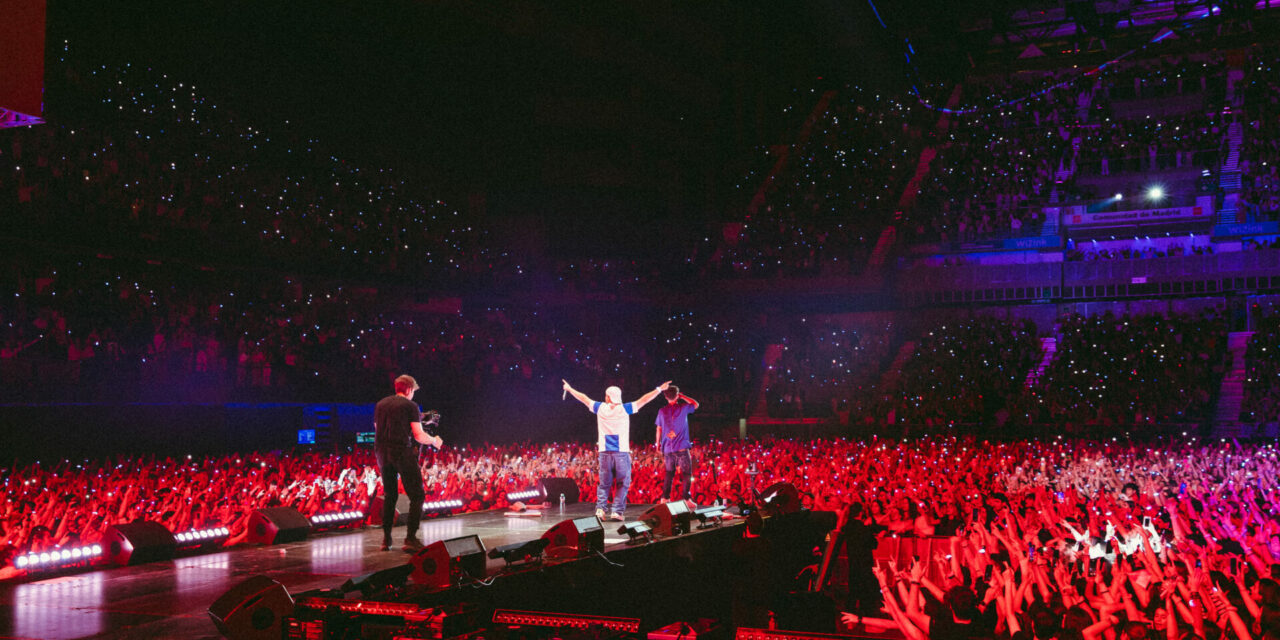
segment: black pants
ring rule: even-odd
[[[680,499],[687,500],[691,498],[691,488],[693,473],[693,464],[690,451],[687,449],[663,454],[665,469],[665,473],[662,491],[662,498],[670,499],[673,484],[678,468],[680,472],[680,478],[683,484],[683,494]]]
[[[395,522],[395,512],[399,494],[399,480],[403,479],[405,493],[409,499],[409,511],[406,522],[406,539],[417,537],[425,496],[424,485],[418,461],[418,452],[416,448],[408,447],[390,450],[377,449],[375,453],[380,470],[384,489],[383,522],[384,538],[390,540]]]

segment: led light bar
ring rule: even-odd
[[[318,514],[309,518],[313,529],[334,529],[362,524],[366,517],[363,512],[355,511],[347,511],[349,512],[327,513]]]
[[[462,507],[464,503],[462,499],[447,500],[427,502],[423,506],[423,513],[439,513],[451,511]]]
[[[640,626],[640,619],[609,617],[577,614],[510,610],[494,610],[493,623],[515,626],[526,626],[585,629],[595,626],[608,630],[632,633],[638,633]]]
[[[811,632],[750,628],[741,627],[736,630],[735,640],[845,640],[851,636],[845,635]]]
[[[425,609],[415,604],[358,600],[346,600],[327,598],[304,598],[297,602],[297,606],[309,609],[324,611],[335,608],[345,613],[350,613],[400,617],[420,621],[428,619],[434,610],[430,608]]]
[[[220,545],[229,538],[229,529],[225,527],[216,527],[207,529],[193,530],[177,534],[173,536],[179,549],[188,549],[205,546]]]
[[[530,500],[536,498],[542,498],[543,494],[542,490],[538,488],[508,493],[507,496],[508,501],[513,502]]]
[[[33,571],[46,570],[81,564],[88,564],[101,556],[103,551],[101,545],[95,544],[89,546],[52,550],[38,553],[34,552],[18,556],[14,561],[14,566],[18,569]]]

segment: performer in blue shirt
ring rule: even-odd
[[[693,467],[690,449],[688,415],[696,410],[699,405],[696,400],[681,394],[677,386],[671,385],[663,392],[668,404],[659,410],[656,420],[657,431],[656,442],[664,458],[665,472],[661,502],[666,503],[670,495],[674,477],[678,466],[683,482],[683,500],[690,500],[693,475]]]

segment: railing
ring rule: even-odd
[[[1280,274],[1280,251],[1243,251],[1230,253],[1143,259],[1124,259],[1061,263],[1062,275],[1063,285],[1087,284],[1133,283],[1135,279],[1168,280],[1196,278],[1200,279],[1220,277],[1269,276]]]
[[[898,286],[912,304],[935,303],[1029,300],[1052,298],[1133,297],[1171,294],[1219,294],[1226,291],[1280,288],[1280,251],[1262,250],[1214,254],[1142,259],[1124,259],[1077,262],[1004,265],[970,265],[939,267],[916,266],[899,274]]]
[[[950,267],[915,267],[904,272],[898,281],[903,288],[910,291],[982,289],[989,288],[1050,286],[1060,284],[1061,275],[1061,263],[1031,263],[1010,265],[966,265]]]

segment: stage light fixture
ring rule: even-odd
[[[58,549],[46,552],[37,553],[33,552],[14,558],[14,568],[32,571],[43,571],[90,563],[102,555],[102,546],[94,545],[74,548]]]
[[[542,498],[543,494],[541,488],[533,488],[525,490],[507,493],[507,499],[509,502],[526,501],[530,501],[536,498]]]
[[[462,507],[464,502],[460,499],[434,501],[423,504],[423,514],[443,514]]]
[[[720,526],[725,514],[725,507],[717,505],[700,508],[694,511],[694,517],[698,519],[699,523],[698,529],[703,529]]]
[[[616,532],[627,535],[629,538],[626,544],[630,545],[645,544],[653,540],[653,534],[650,526],[642,521],[634,521],[623,524]]]
[[[327,530],[362,525],[366,517],[364,513],[357,511],[347,511],[349,512],[325,513],[319,514],[311,517],[310,520],[313,530]]]
[[[1119,192],[1117,192],[1114,196],[1113,200],[1119,201],[1123,200],[1123,194]]]
[[[1147,198],[1152,201],[1158,201],[1164,198],[1165,194],[1163,188],[1160,186],[1156,185],[1149,188],[1147,192]]]
[[[488,552],[488,557],[492,559],[502,558],[508,566],[520,562],[536,562],[541,560],[544,552],[551,542],[548,538],[540,538],[532,540],[509,544],[494,548]]]
[[[192,530],[174,535],[178,550],[187,550],[205,547],[221,546],[229,537],[229,529],[225,527],[217,527],[198,530]]]

